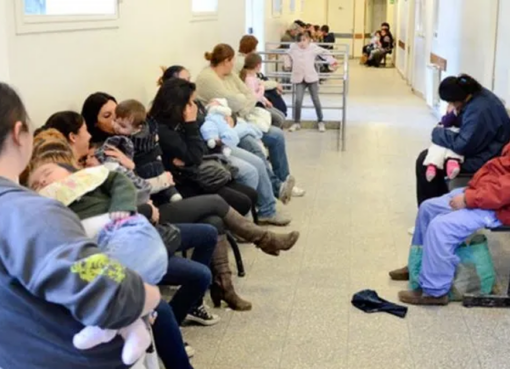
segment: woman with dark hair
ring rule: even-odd
[[[197,88],[198,98],[205,104],[216,98],[226,98],[229,106],[235,114],[244,117],[250,113],[257,103],[257,99],[248,88],[233,71],[235,52],[229,45],[223,44],[219,44],[214,49],[212,53],[206,53],[205,57],[210,62],[210,66],[205,68],[199,75],[197,79]],[[263,136],[262,141],[269,151],[269,158],[276,178],[283,184],[290,174],[289,164],[286,151],[285,138],[282,130],[273,126]],[[296,186],[293,190],[293,197],[301,197],[305,195],[305,191]],[[242,147],[251,152],[253,151],[246,147]]]
[[[289,246],[289,241],[295,243],[299,234],[293,233],[284,236],[280,236],[265,230],[248,221],[237,213],[223,198],[217,195],[204,195],[185,198],[178,202],[165,204],[159,207],[160,215],[160,223],[203,223],[213,225],[217,230],[219,235],[211,263],[214,280],[211,289],[211,296],[216,307],[220,307],[221,301],[225,301],[232,310],[243,311],[250,310],[252,305],[238,296],[234,289],[228,258],[228,243],[225,233],[227,229],[242,237],[248,241],[253,242],[266,253],[275,254]],[[115,101],[112,96],[102,106],[96,105],[92,109],[90,104],[84,104],[84,117],[89,117],[87,123],[89,127],[102,126],[107,131],[113,130],[112,123],[115,117],[115,106],[108,106],[110,101]],[[231,193],[226,195],[234,202],[240,197],[244,202],[238,203],[242,208],[243,215],[248,213],[252,207],[248,197],[230,188]],[[204,311],[202,323],[207,325],[209,320]],[[93,94],[89,99],[97,99]],[[104,96],[111,96],[103,93],[97,93]],[[168,167],[172,162],[164,163]],[[85,105],[89,109],[86,113]]]
[[[0,335],[0,368],[33,368],[50,367],[56,369],[86,369],[92,366],[103,369],[123,367],[121,353],[124,342],[119,335],[110,342],[86,351],[78,351],[73,345],[71,337],[86,325],[96,325],[105,329],[116,329],[129,324],[151,312],[160,301],[160,293],[156,287],[145,284],[138,275],[102,254],[95,243],[87,238],[77,217],[63,205],[38,195],[18,185],[18,177],[26,167],[32,155],[33,139],[26,110],[19,96],[7,84],[0,84],[0,205],[3,210],[0,222],[0,233],[2,237],[2,250],[0,258],[0,325],[7,334]],[[180,330],[170,313],[168,334],[177,342],[181,339],[182,352],[184,352]],[[94,265],[101,260],[102,272],[90,267],[88,277],[77,272],[80,268]],[[123,278],[112,278],[112,273],[103,272],[116,270]],[[20,325],[31,327],[30,331],[19,329]],[[178,367],[189,369],[190,365]],[[34,210],[27,212],[27,206]]]
[[[461,172],[472,174],[478,171],[485,163],[501,154],[503,148],[510,140],[510,118],[502,102],[495,94],[483,87],[480,83],[470,76],[463,74],[457,77],[448,77],[441,82],[439,89],[439,94],[441,99],[453,105],[458,114],[460,130],[456,132],[441,126],[435,127],[432,133],[432,142],[437,145],[451,150],[459,155],[464,155],[464,161],[461,166]],[[448,193],[448,187],[445,179],[446,171],[437,169],[436,176],[429,182],[427,178],[427,167],[424,162],[428,152],[424,150],[418,157],[416,163],[417,193],[418,206],[430,199],[443,196]],[[397,280],[407,279],[409,275],[407,267],[390,272],[391,278]],[[409,233],[415,233],[413,228]]]

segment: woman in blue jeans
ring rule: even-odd
[[[262,141],[269,151],[269,161],[264,152],[253,138],[247,137],[240,142],[239,147],[259,157],[263,162],[266,168],[273,190],[273,195],[279,199],[282,187],[289,177],[290,173],[289,164],[286,149],[285,137],[283,132],[279,127],[272,126],[263,136]],[[231,88],[240,88],[235,97],[245,96],[244,102],[251,106],[253,101],[253,108],[257,102],[247,97],[251,93],[240,79],[232,74],[233,63],[226,58],[215,67],[219,71],[216,73],[228,75],[232,79],[239,79],[240,84],[230,85]],[[233,108],[234,113],[241,113],[234,108],[241,106],[235,103],[232,106],[230,97],[231,91],[222,89],[218,90],[202,89],[197,85],[198,96],[201,101],[206,103],[214,98],[227,98],[230,107]],[[179,78],[190,81],[191,77],[189,71],[181,66],[172,66],[165,70],[163,76],[159,79],[160,84],[169,79],[174,78]],[[294,185],[292,192],[293,197],[302,197],[306,194],[304,190]],[[223,95],[214,96],[221,91]],[[209,83],[206,81],[202,83],[207,86]],[[205,118],[199,116],[197,121]],[[224,79],[222,83],[226,83]]]
[[[190,311],[202,305],[202,298],[212,282],[212,278],[209,266],[218,239],[218,232],[213,226],[205,224],[181,224],[176,226],[181,230],[181,245],[178,251],[183,251],[194,248],[191,260],[173,255],[168,260],[168,271],[159,284],[164,285],[181,286],[169,303],[162,301],[156,309],[158,316],[153,327],[154,337],[158,354],[167,369],[187,369],[192,368],[183,344],[181,334],[166,329],[170,323],[180,326]],[[179,346],[179,350],[174,349]]]

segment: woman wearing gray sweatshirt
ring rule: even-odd
[[[0,336],[0,368],[44,369],[126,368],[121,361],[122,339],[118,338],[109,343],[87,351],[79,351],[72,346],[72,333],[82,329],[84,325],[93,325],[108,329],[116,329],[128,325],[154,309],[160,300],[158,288],[144,284],[138,275],[102,254],[94,243],[86,237],[78,217],[58,202],[44,198],[18,185],[18,177],[28,163],[32,150],[32,136],[29,129],[26,111],[19,97],[8,85],[0,83],[0,326],[3,332]]]

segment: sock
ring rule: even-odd
[[[121,329],[119,333],[124,339],[125,341],[122,353],[122,359],[125,365],[132,365],[144,355],[146,351],[150,346],[152,342],[148,327],[142,319],[137,319],[134,323],[127,327]]]
[[[434,165],[431,164],[427,166],[426,174],[426,178],[428,182],[430,182],[436,177],[437,169]]]
[[[446,170],[447,176],[449,179],[453,179],[457,177],[457,176],[460,172],[461,169],[459,161],[454,159],[448,159],[446,163]]]
[[[73,337],[73,343],[76,348],[80,350],[87,350],[99,345],[103,343],[107,343],[111,341],[116,335],[118,331],[114,330],[102,329],[96,326],[87,326],[78,333]]]

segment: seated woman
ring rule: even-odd
[[[206,53],[206,59],[210,61],[210,66],[201,71],[197,79],[197,89],[198,97],[204,104],[215,98],[226,98],[230,107],[234,113],[242,117],[246,117],[256,104],[256,99],[252,93],[233,71],[235,52],[229,45],[221,44],[216,46],[212,53]],[[285,182],[290,174],[288,161],[285,144],[285,139],[282,130],[273,126],[263,136],[262,140],[269,150],[269,157],[275,177],[271,179],[273,183],[273,190],[280,187],[281,183]],[[305,191],[295,186],[293,192],[293,197],[301,197],[305,195]],[[258,147],[253,147],[241,142],[240,147],[257,154]],[[274,181],[279,181],[279,185],[274,183]]]
[[[287,105],[282,97],[283,91],[283,86],[276,81],[268,79],[259,69],[257,76],[263,83],[265,90],[264,94],[271,104],[270,107],[272,106],[282,113],[283,113],[283,117],[274,117],[279,121],[284,122],[287,115]],[[241,38],[239,46],[239,51],[235,57],[234,73],[238,75],[240,74],[245,65],[245,59],[247,55],[256,52],[259,41],[254,35],[246,35]],[[276,112],[270,110],[271,114],[276,114]]]
[[[443,196],[427,200],[420,205],[412,245],[423,246],[423,254],[422,267],[419,279],[421,290],[417,291],[403,291],[399,293],[399,299],[405,303],[421,305],[448,305],[448,294],[452,285],[459,259],[455,254],[455,250],[473,233],[482,228],[494,228],[504,225],[510,225],[510,144],[504,148],[502,156],[489,161],[478,171],[465,189],[457,189]],[[401,277],[400,273],[396,275],[389,273],[393,277]]]
[[[0,225],[2,244],[0,276],[0,320],[3,330],[10,333],[0,335],[0,366],[4,368],[35,368],[50,367],[56,369],[87,369],[92,365],[98,368],[114,368],[123,367],[121,356],[123,341],[119,336],[101,347],[81,352],[76,350],[69,338],[86,325],[95,325],[108,329],[115,329],[129,324],[153,310],[161,299],[157,288],[143,283],[139,275],[102,254],[95,243],[87,238],[77,217],[68,209],[55,201],[44,198],[18,185],[18,177],[27,165],[31,157],[33,140],[25,107],[16,93],[7,84],[0,84],[0,206],[4,210]],[[74,272],[79,265],[91,265],[98,259],[103,260],[103,270],[115,270],[123,274],[122,280],[113,280],[110,273],[101,273],[91,267],[87,276]],[[180,331],[171,314],[168,334],[173,337],[174,344],[180,343],[184,352]],[[20,324],[31,328],[30,332],[20,328]],[[179,352],[175,351],[173,360],[179,360]],[[34,211],[26,212],[27,203]]]
[[[171,368],[179,368],[183,365],[190,365],[183,346],[175,343],[175,337],[169,335],[167,325],[173,322],[180,325],[188,313],[192,314],[195,310],[194,307],[210,285],[211,277],[207,267],[212,255],[217,236],[215,228],[205,225],[178,225],[181,232],[182,240],[181,249],[186,249],[194,247],[193,262],[177,257],[169,257],[168,262],[168,267],[161,283],[166,284],[169,279],[174,283],[182,286],[171,302],[172,309],[168,309],[169,305],[163,300],[156,309],[160,318],[154,325],[154,332],[156,347],[161,349],[160,356],[165,365]],[[73,152],[62,135],[54,129],[43,129],[34,139],[34,151],[28,168],[28,172],[33,172],[42,167],[51,163],[56,163],[71,167],[76,161],[73,156]],[[173,357],[177,355],[177,362]],[[185,260],[184,266],[181,260]],[[191,237],[194,242],[190,241]]]
[[[456,132],[441,126],[434,128],[432,135],[432,142],[437,145],[453,151],[459,155],[464,156],[464,161],[461,166],[461,173],[475,173],[489,160],[499,155],[504,147],[510,140],[510,118],[504,106],[498,97],[488,90],[484,88],[473,78],[467,75],[462,75],[458,77],[449,77],[443,80],[439,88],[439,95],[442,100],[452,104],[458,114],[460,131]],[[427,166],[423,164],[429,151],[425,150],[418,157],[416,162],[417,194],[418,206],[428,199],[442,196],[448,192],[444,170],[437,170],[435,177],[429,182],[427,178]]]
[[[251,242],[255,242],[265,253],[276,254],[281,249],[288,247],[288,241],[296,243],[299,233],[292,233],[282,237],[259,227],[238,214],[220,195],[204,195],[185,198],[181,201],[159,206],[161,223],[205,223],[214,226],[220,235],[216,245],[211,263],[211,267],[213,274],[213,284],[211,288],[211,297],[216,307],[220,307],[221,301],[225,301],[231,309],[239,311],[251,310],[252,305],[238,296],[234,289],[228,256],[229,245],[225,234],[226,230],[230,230],[236,234]],[[104,93],[96,93],[89,96],[85,102],[83,110],[87,125],[93,131],[102,126],[102,130],[96,134],[101,137],[103,131],[112,132],[104,136],[109,137],[114,131],[113,124],[117,104],[112,96]],[[199,308],[193,320],[199,321],[208,326],[214,317],[203,308]],[[125,162],[130,167],[136,166],[133,162],[116,151],[110,152],[121,159],[121,163]],[[249,212],[250,208],[245,206],[243,216]],[[156,323],[154,329],[155,333],[161,331]]]

